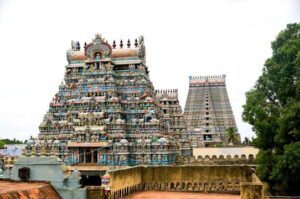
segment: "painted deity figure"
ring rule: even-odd
[[[46,155],[46,150],[45,146],[42,146],[41,151],[41,155]]]
[[[95,56],[95,60],[100,60],[101,58],[101,54],[100,53],[96,53]]]

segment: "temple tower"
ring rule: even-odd
[[[163,119],[163,115],[159,103],[155,100],[153,85],[149,78],[149,72],[146,63],[144,40],[142,36],[131,44],[129,39],[125,45],[121,39],[118,48],[115,40],[111,46],[101,35],[97,34],[92,42],[85,45],[82,51],[79,42],[72,42],[71,49],[67,51],[68,66],[66,66],[65,77],[51,103],[48,111],[39,127],[40,131],[38,138],[44,143],[56,146],[57,154],[61,157],[74,164],[81,163],[91,163],[112,166],[121,166],[142,164],[157,165],[170,164],[174,162],[177,154],[177,147],[173,138],[167,130]],[[68,154],[63,153],[68,149]]]
[[[224,135],[226,129],[230,127],[236,128],[235,120],[230,103],[226,88],[225,75],[220,76],[191,76],[189,79],[189,89],[184,112],[184,118],[186,123],[186,127],[190,136],[192,143],[192,147],[198,147],[209,146],[226,142]]]
[[[181,106],[180,105],[178,97],[178,89],[165,89],[163,90],[155,90],[155,96],[156,100],[160,103],[163,113],[164,117],[164,121],[166,124],[167,129],[166,130],[170,132],[177,141],[179,144],[179,151],[180,155],[186,156],[190,156],[192,154],[191,147],[186,130]]]

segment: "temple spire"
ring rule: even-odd
[[[123,48],[123,42],[121,38],[120,43],[120,48]]]
[[[128,39],[127,46],[129,49],[131,45],[130,40],[131,39]]]
[[[136,48],[138,45],[138,41],[139,40],[135,39],[135,43],[134,44]]]

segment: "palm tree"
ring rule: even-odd
[[[226,129],[225,132],[225,136],[227,139],[228,143],[232,143],[234,145],[238,143],[238,138],[236,133],[237,131],[237,129],[233,127],[230,127]]]
[[[244,140],[243,144],[248,145],[250,144],[250,141],[248,137],[245,137]]]

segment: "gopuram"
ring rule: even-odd
[[[181,106],[180,105],[178,97],[178,89],[166,89],[164,90],[155,90],[155,97],[157,101],[161,104],[161,106],[164,116],[164,120],[167,126],[167,129],[173,136],[177,141],[179,145],[179,155],[184,156],[191,156],[192,154],[192,149],[190,143],[190,142],[186,129]]]
[[[55,154],[69,164],[88,163],[112,166],[147,165],[168,165],[174,163],[178,147],[164,120],[164,116],[159,103],[155,98],[154,88],[149,78],[149,74],[146,59],[143,36],[131,43],[129,39],[125,45],[121,39],[118,48],[115,40],[111,46],[101,35],[97,34],[91,43],[85,44],[82,51],[79,42],[72,42],[72,48],[67,51],[68,66],[66,65],[64,81],[59,86],[59,90],[52,99],[49,109],[39,127],[40,131],[37,139],[27,141],[27,153],[46,153]]]
[[[225,74],[220,76],[190,76],[189,81],[189,89],[184,112],[184,116],[189,137],[191,141],[192,147],[201,147],[212,146],[218,144],[226,143],[225,134],[226,129],[232,127],[236,129],[237,127],[227,92],[225,78],[226,78]]]

